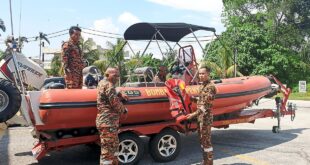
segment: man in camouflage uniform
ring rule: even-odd
[[[113,164],[114,165],[119,163],[117,158],[118,154],[118,148],[119,142],[118,138],[119,124],[120,115],[123,113],[127,113],[127,109],[124,106],[120,100],[119,96],[116,91],[115,86],[117,82],[119,77],[119,73],[118,69],[114,68],[108,68],[105,74],[105,79],[101,80],[98,85],[97,105],[98,111],[96,120],[96,124],[98,131],[100,135],[101,145],[101,149],[100,164],[103,165]],[[126,96],[125,94],[125,99],[129,99]]]
[[[81,30],[79,27],[73,26],[69,29],[70,38],[69,41],[63,43],[62,48],[61,57],[62,55],[62,60],[64,71],[64,76],[67,88],[70,89],[81,89],[83,84],[83,78],[82,71],[84,67],[84,65],[81,54],[81,50],[79,46],[79,41],[81,34]]]
[[[210,83],[209,73],[210,75],[210,70],[207,66],[202,66],[199,70],[199,78],[202,83],[202,84],[199,88],[199,98],[192,98],[192,102],[193,101],[197,103],[197,109],[196,111],[192,113],[187,115],[187,119],[191,120],[189,119],[197,118],[198,133],[200,140],[201,145],[203,152],[203,160],[202,164],[205,165],[212,165],[213,163],[213,148],[211,142],[211,128],[213,121],[213,116],[211,111],[212,105],[212,101],[213,101],[215,97],[216,91],[215,85],[211,82]]]

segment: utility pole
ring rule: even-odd
[[[43,60],[41,61],[44,62],[44,53],[42,53],[42,47],[44,47],[44,42],[41,40],[44,39],[49,45],[50,43],[46,36],[48,36],[42,32],[39,32],[39,36],[37,38],[36,36],[36,41],[39,37],[39,45],[40,49],[39,54],[40,52],[39,56],[39,60]],[[41,57],[42,55],[42,59]]]
[[[42,49],[41,51],[42,47],[42,37],[41,39],[42,32],[39,32],[39,60],[41,60],[41,55]]]
[[[45,59],[44,55],[45,56],[44,52],[42,52],[42,62],[44,62],[44,57]],[[42,47],[46,46],[43,44],[45,44],[43,40],[41,43]]]
[[[10,10],[11,22],[11,34],[14,38],[13,22],[12,13],[12,9],[11,0],[9,2],[10,6]]]

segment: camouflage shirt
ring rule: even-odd
[[[208,81],[206,82],[204,82],[199,88],[199,98],[196,100],[197,104],[197,109],[194,113],[195,116],[198,116],[198,122],[206,121],[208,125],[209,124],[212,124],[213,120],[212,112],[211,111],[212,105],[212,101],[214,100],[216,92],[216,88],[214,84],[212,82]]]
[[[64,43],[62,46],[62,51],[61,53],[63,65],[65,72],[68,72],[66,71],[81,73],[84,67],[84,63],[83,63],[81,54],[81,50],[78,44],[74,44],[72,40],[68,40],[70,41]]]
[[[97,104],[98,112],[96,120],[96,124],[101,126],[102,127],[118,127],[119,125],[119,120],[120,116],[125,110],[125,108],[119,97],[117,95],[116,91],[115,86],[111,85],[111,83],[104,79],[99,82],[97,89],[98,89],[97,100]]]

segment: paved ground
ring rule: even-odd
[[[310,102],[302,101],[295,101],[298,105],[298,111],[295,121],[291,122],[288,115],[282,121],[282,132],[278,134],[271,133],[271,127],[276,124],[276,120],[268,118],[258,120],[253,124],[243,124],[233,125],[228,129],[214,129],[212,132],[212,139],[215,151],[215,159],[214,164],[231,164],[238,165],[259,164],[268,165],[277,164],[292,165],[290,164],[305,165],[310,164]],[[1,131],[6,127],[0,125],[0,165],[13,165],[38,164],[31,155],[30,151],[35,140],[29,135],[30,128],[24,127],[15,127],[5,131]],[[99,157],[98,150],[92,149],[87,146],[76,146],[60,152],[54,152],[42,159],[39,164],[50,165],[84,164],[98,164]],[[182,150],[176,160],[165,164],[171,165],[176,164],[194,164],[199,162],[202,157],[198,140],[196,134],[192,134],[188,136],[182,136]],[[153,161],[147,152],[140,164],[158,164]],[[274,101],[262,100],[262,107],[273,107]],[[148,139],[144,138],[146,144]]]

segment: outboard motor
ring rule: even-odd
[[[45,79],[44,84],[42,88],[43,89],[64,89],[66,86],[65,81],[63,77],[53,77]]]
[[[89,67],[85,67],[82,72],[83,74],[84,85],[88,88],[96,88],[99,82],[99,81],[103,79],[103,76],[102,76],[100,71],[99,70],[96,66],[87,66]]]
[[[52,82],[47,84],[44,86],[44,89],[64,89],[65,87],[65,85],[61,83],[56,83]]]
[[[140,68],[136,68],[134,71],[134,73],[137,77],[138,75],[139,81],[140,82],[152,82],[154,77],[154,74],[151,67],[138,67]]]

